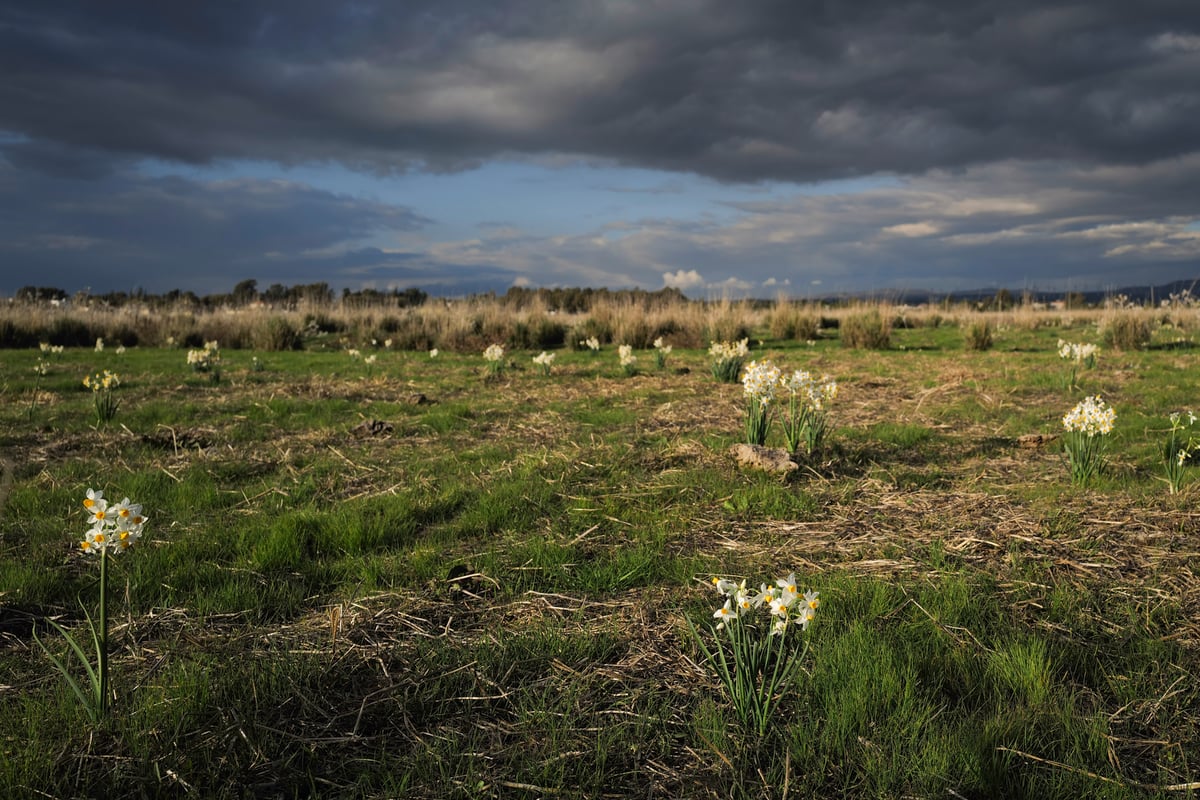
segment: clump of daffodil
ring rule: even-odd
[[[89,488],[83,501],[84,512],[88,515],[89,527],[78,546],[82,554],[99,560],[99,585],[98,614],[95,621],[84,607],[95,656],[94,665],[76,639],[53,619],[48,622],[65,637],[71,652],[81,661],[87,677],[86,690],[72,675],[65,661],[54,654],[38,639],[41,646],[83,705],[93,722],[99,722],[107,713],[110,702],[108,652],[107,580],[109,555],[117,555],[131,548],[141,537],[147,520],[140,505],[127,498],[111,505],[103,496],[103,492]]]
[[[814,454],[822,448],[828,429],[827,407],[837,395],[838,387],[836,382],[828,376],[816,377],[807,371],[796,370],[789,376],[781,377],[781,386],[788,394],[789,398],[787,418],[784,422],[785,439],[789,452],[796,452],[802,440],[809,454]]]
[[[592,336],[579,341],[579,347],[587,347],[593,354],[598,352],[601,348],[601,344],[597,336]]]
[[[711,370],[713,375],[718,381],[726,383],[734,383],[739,380],[746,357],[749,356],[748,337],[736,342],[712,342],[708,351],[711,359]]]
[[[746,580],[738,582],[718,577],[712,578],[712,585],[725,600],[713,613],[712,646],[708,644],[693,624],[690,629],[701,651],[728,693],[735,712],[747,729],[760,736],[765,734],[772,720],[775,707],[787,686],[794,682],[808,648],[807,637],[797,643],[795,638],[807,631],[815,617],[820,601],[817,591],[800,591],[795,574],[791,573],[770,585],[763,583],[756,589],[747,586]]]
[[[489,376],[498,376],[501,372],[503,368],[504,349],[502,345],[498,344],[491,344],[483,351],[483,356],[488,365]]]
[[[780,385],[781,371],[768,359],[749,363],[742,377],[743,391],[747,403],[745,427],[746,444],[757,445],[765,444],[770,425],[770,418],[777,389]]]
[[[1191,431],[1197,420],[1197,416],[1191,410],[1181,412],[1174,412],[1169,415],[1170,427],[1167,439],[1163,447],[1163,457],[1164,469],[1170,493],[1175,494],[1181,490],[1188,461],[1198,449]]]
[[[187,354],[187,362],[194,372],[208,375],[212,383],[218,383],[220,378],[221,355],[218,340],[205,341],[202,349],[189,350]]]
[[[1115,410],[1108,406],[1100,396],[1088,396],[1063,417],[1064,435],[1064,447],[1070,467],[1073,481],[1076,485],[1085,485],[1103,466],[1107,442],[1106,436],[1113,430],[1116,417]]]
[[[653,343],[653,347],[655,352],[656,366],[660,370],[665,368],[667,362],[667,358],[673,350],[671,345],[665,343],[664,339],[660,336],[655,339]]]
[[[638,359],[633,353],[633,349],[631,345],[623,344],[618,346],[618,357],[620,365],[627,376],[632,376],[636,374],[637,370],[636,364]]]
[[[98,424],[105,424],[114,418],[119,406],[119,401],[115,395],[115,390],[121,383],[118,375],[108,370],[102,372],[87,376],[83,380],[83,385],[92,391],[94,409],[97,417]]]
[[[552,365],[555,359],[555,354],[544,351],[537,356],[532,357],[534,364],[538,365],[543,375],[549,377]]]
[[[1073,343],[1058,339],[1058,354],[1060,358],[1068,362],[1068,371],[1064,378],[1064,387],[1069,391],[1077,387],[1078,372],[1080,368],[1090,369],[1094,368],[1099,348],[1095,345],[1088,343]]]

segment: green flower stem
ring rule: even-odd
[[[109,703],[108,640],[107,598],[107,550],[102,550],[100,554],[100,571],[97,654],[99,678],[98,687],[99,696],[97,705],[102,718],[106,715]]]

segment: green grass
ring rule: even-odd
[[[0,351],[0,453],[11,479],[0,513],[0,796],[141,797],[625,797],[842,797],[1184,797],[1200,771],[1200,661],[1197,657],[1195,483],[1168,497],[1157,464],[1167,414],[1190,402],[1186,350],[1162,347],[1102,357],[1074,392],[1061,387],[1056,329],[998,331],[992,351],[966,352],[958,328],[896,328],[888,351],[842,349],[833,336],[813,344],[769,340],[753,354],[838,379],[828,451],[787,477],[738,468],[726,450],[741,438],[741,387],[714,381],[705,351],[674,350],[668,370],[621,376],[612,353],[560,352],[548,379],[529,366],[530,353],[510,352],[513,367],[489,381],[478,356],[381,353],[372,377],[340,352],[259,353],[265,369],[253,372],[250,352],[226,351],[219,384],[187,371],[182,350],[67,351],[38,382],[35,351]],[[795,570],[822,599],[802,677],[781,698],[777,720],[763,740],[746,734],[689,636],[687,620],[704,625],[718,604],[709,577],[770,578]],[[64,651],[44,618],[77,628],[96,594],[95,564],[74,549],[87,525],[79,503],[88,486],[141,502],[152,520],[141,543],[112,561],[114,715],[95,731],[30,636],[34,627],[53,650]],[[1022,433],[1058,434],[1063,412],[1095,390],[1118,410],[1108,469],[1085,491],[1072,487],[1056,443],[1018,448]],[[97,429],[82,376],[106,367],[122,374],[121,407],[113,423]],[[354,432],[370,419],[391,425],[385,436]]]

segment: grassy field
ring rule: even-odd
[[[371,351],[373,366],[331,347],[292,352],[225,350],[219,381],[188,369],[185,350],[166,347],[0,351],[0,458],[0,797],[403,797],[426,798],[654,797],[1187,798],[1200,790],[1200,530],[1194,482],[1169,495],[1160,458],[1170,413],[1196,403],[1196,356],[1189,339],[1158,337],[1143,351],[1105,350],[1069,389],[1056,341],[1100,341],[1094,323],[1082,321],[997,329],[992,350],[970,351],[957,324],[894,329],[888,350],[845,349],[831,330],[810,343],[751,332],[752,357],[836,378],[828,447],[786,476],[737,466],[728,449],[742,438],[742,386],[714,381],[704,346],[677,347],[661,370],[643,349],[632,377],[618,366],[616,348],[558,351],[549,377],[531,361],[537,350],[510,350],[494,377],[479,353]],[[689,620],[712,642],[713,576],[769,582],[792,571],[822,599],[800,675],[785,687],[766,736],[746,731],[689,630]],[[62,656],[67,649],[46,618],[80,632],[97,596],[96,560],[77,549],[88,523],[80,503],[88,487],[141,502],[150,521],[139,544],[110,561],[113,697],[110,717],[94,726],[34,638]],[[1088,394],[1100,394],[1118,411],[1106,469],[1086,488],[1073,487],[1058,440],[1026,445],[1025,434],[1059,435],[1063,413]],[[83,378],[105,368],[120,375],[116,417],[98,426]]]

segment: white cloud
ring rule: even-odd
[[[662,275],[664,287],[673,287],[683,290],[700,287],[705,285],[705,279],[695,270],[685,270],[681,269],[673,273],[666,272]]]
[[[940,226],[927,221],[913,223],[905,223],[888,226],[882,229],[882,233],[905,237],[922,237],[936,235],[940,230]]]

